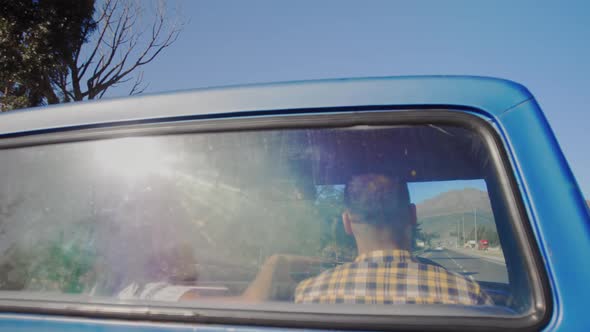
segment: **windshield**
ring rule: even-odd
[[[477,134],[462,128],[449,126],[417,125],[409,126],[362,126],[345,128],[253,131],[123,138],[0,150],[0,227],[0,286],[3,291],[73,294],[128,301],[142,300],[184,302],[222,301],[308,303],[495,305],[515,308],[514,297],[527,296],[514,293],[501,244],[513,241],[506,220],[498,198],[488,191],[496,185],[488,151]]]

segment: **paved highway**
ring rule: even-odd
[[[467,277],[480,281],[487,281],[504,283],[508,283],[508,278],[506,268],[504,263],[484,257],[480,257],[476,255],[471,255],[447,249],[440,251],[430,251],[423,254],[421,256],[429,259],[439,264],[448,270],[459,273]]]

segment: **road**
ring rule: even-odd
[[[467,277],[480,281],[487,281],[504,283],[508,283],[508,278],[505,264],[494,260],[483,257],[479,257],[475,255],[471,255],[447,249],[440,251],[430,251],[423,254],[422,257],[427,258],[439,264],[448,270],[459,273]]]

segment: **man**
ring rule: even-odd
[[[354,303],[377,304],[400,304],[409,303],[432,304],[493,305],[492,301],[476,282],[469,280],[462,276],[448,271],[441,267],[420,263],[411,256],[412,229],[416,222],[415,206],[410,203],[407,185],[383,175],[369,174],[354,177],[346,186],[344,196],[346,208],[342,215],[342,221],[347,234],[354,236],[358,252],[358,256],[354,262],[341,265],[333,269],[325,271],[318,276],[302,281],[297,287],[295,293],[295,303]]]

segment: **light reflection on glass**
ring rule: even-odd
[[[150,174],[167,175],[171,171],[170,166],[170,158],[166,158],[166,152],[155,138],[138,137],[140,138],[127,138],[99,141],[93,144],[94,160],[98,166],[102,168],[108,173],[121,176],[131,181]]]

